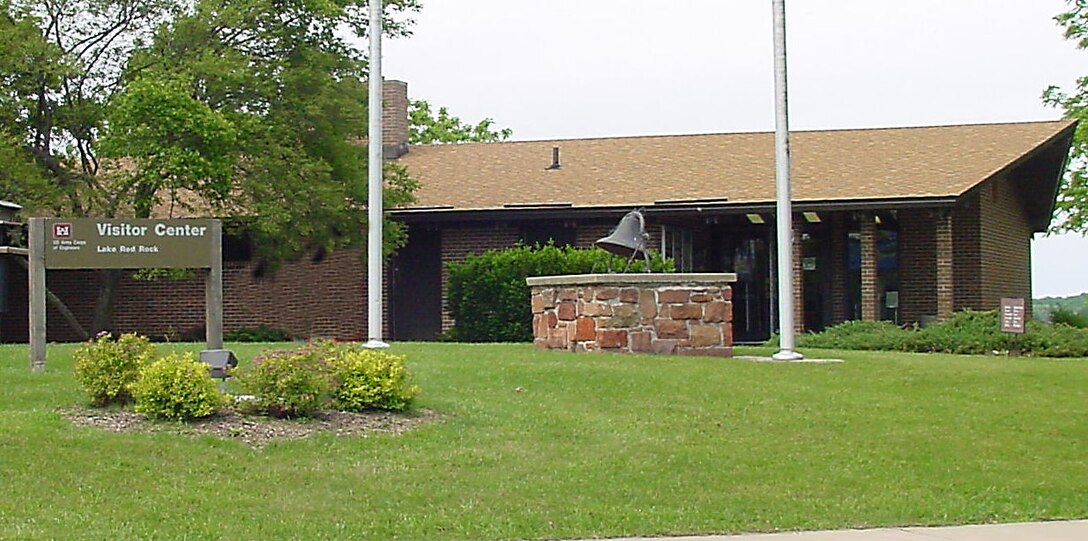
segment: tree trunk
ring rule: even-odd
[[[94,319],[92,324],[93,332],[97,333],[109,329],[105,328],[111,323],[112,319],[115,302],[122,271],[118,269],[104,269],[99,271],[100,277],[100,285],[99,294],[96,301],[94,315]]]

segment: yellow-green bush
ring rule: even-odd
[[[260,412],[279,417],[308,417],[328,403],[331,390],[331,384],[326,360],[330,354],[330,346],[323,344],[314,344],[295,350],[278,350],[265,353],[255,358],[251,366],[238,372],[238,381],[245,391],[256,397],[249,406]]]
[[[408,408],[421,389],[411,383],[411,376],[405,365],[405,357],[374,350],[362,349],[353,344],[326,342],[316,342],[294,350],[280,350],[261,353],[252,364],[237,373],[238,381],[244,391],[254,396],[253,400],[245,402],[244,409],[252,413],[261,413],[279,417],[309,417],[326,407],[355,412],[377,409],[401,411]]]
[[[154,359],[157,350],[147,337],[132,334],[123,334],[115,341],[111,334],[103,332],[75,350],[73,354],[75,365],[75,377],[90,397],[93,404],[97,406],[128,403],[133,398],[128,388],[137,380],[140,370]]]
[[[420,388],[412,384],[410,374],[405,366],[406,357],[379,351],[343,348],[330,364],[333,376],[333,406],[340,410],[357,412],[373,409],[394,410],[398,411],[406,409],[420,392]]]
[[[130,386],[135,402],[135,410],[150,417],[171,420],[186,420],[206,417],[214,414],[226,403],[225,397],[219,392],[216,384],[209,374],[208,365],[197,360],[192,353],[179,353],[166,356],[148,365],[142,369],[136,382]]]

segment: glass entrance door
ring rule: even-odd
[[[733,323],[734,341],[739,342],[761,342],[767,340],[770,335],[769,261],[768,242],[762,237],[751,238],[736,237],[726,240],[724,253],[726,258],[725,272],[733,272],[737,274],[737,281],[733,286]]]

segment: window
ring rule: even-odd
[[[566,227],[561,224],[534,223],[523,225],[520,234],[520,240],[525,246],[544,245],[552,240],[557,247],[572,246],[576,244],[576,231],[574,228]]]
[[[252,242],[249,234],[244,232],[234,233],[224,231],[222,237],[222,250],[224,262],[246,262],[251,260],[252,256]]]
[[[693,235],[690,229],[682,228],[671,226],[662,226],[662,244],[661,249],[664,256],[673,259],[676,267],[677,272],[692,272],[693,268]]]

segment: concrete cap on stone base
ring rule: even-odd
[[[598,285],[613,285],[617,286],[631,284],[677,286],[697,286],[718,285],[737,281],[737,275],[733,273],[626,273],[622,274],[593,274],[548,276],[530,277],[525,280],[530,287],[547,286]]]

